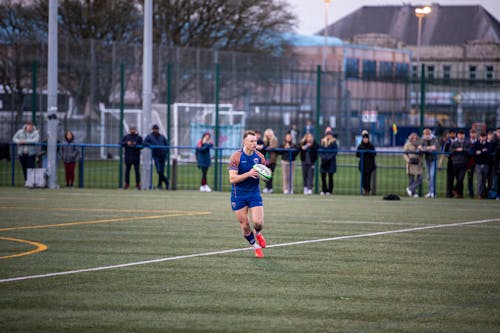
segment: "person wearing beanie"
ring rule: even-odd
[[[321,157],[320,173],[321,177],[322,189],[320,193],[322,195],[328,195],[332,194],[334,186],[334,182],[333,175],[336,171],[337,167],[336,160],[337,150],[338,148],[336,139],[333,131],[329,130],[325,134],[325,136],[321,139],[320,144],[319,156]]]
[[[151,148],[152,152],[152,155],[158,176],[158,182],[157,189],[161,190],[164,187],[161,185],[165,184],[165,189],[169,190],[169,181],[165,174],[165,167],[166,159],[168,152],[168,143],[166,137],[160,133],[158,125],[153,124],[151,133],[147,135],[144,141],[145,146],[154,146],[154,148]]]
[[[137,129],[135,125],[131,125],[129,128],[129,133],[122,138],[121,142],[121,146],[124,147],[125,153],[125,183],[123,189],[125,190],[129,188],[130,180],[130,170],[133,165],[134,167],[135,176],[136,182],[136,187],[139,191],[141,188],[140,161],[140,155],[142,147],[143,139],[138,133]]]
[[[361,179],[363,191],[364,196],[370,195],[371,191],[371,181],[372,173],[376,168],[375,158],[376,154],[375,148],[370,141],[368,132],[362,132],[362,142],[358,145],[356,153],[356,157],[360,158],[359,163],[359,169],[361,173]]]

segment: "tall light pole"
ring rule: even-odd
[[[418,19],[417,47],[417,78],[420,69],[420,129],[420,134],[424,133],[423,132],[424,122],[424,112],[425,96],[424,71],[424,67],[420,63],[421,34],[422,26],[422,22],[423,18],[431,12],[431,8],[428,6],[423,7],[419,7],[415,8],[415,14]]]
[[[143,59],[143,91],[142,114],[142,126],[141,131],[143,136],[145,136],[149,133],[151,126],[151,114],[152,92],[152,51],[153,47],[152,40],[152,34],[153,30],[152,26],[153,18],[153,0],[144,0],[144,6]],[[142,175],[142,188],[149,191],[152,187],[151,170],[151,149],[143,149],[141,153]]]
[[[431,12],[431,7],[427,6],[423,7],[417,7],[415,10],[415,14],[418,19],[418,24],[417,45],[417,65],[420,65],[420,54],[421,38],[422,22],[423,18]]]
[[[57,116],[58,106],[57,102],[58,80],[58,24],[57,20],[58,10],[58,5],[57,0],[50,0],[49,3],[48,51],[48,67],[47,80],[48,84],[47,105],[47,158],[48,188],[53,189],[57,189],[57,128],[58,123]]]
[[[323,50],[322,69],[325,70],[326,70],[327,48],[327,35],[328,19],[328,15],[329,5],[331,0],[324,0],[325,8],[324,12],[325,16],[324,18],[325,22],[324,29],[324,39]]]

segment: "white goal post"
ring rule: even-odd
[[[195,146],[203,133],[208,131],[214,136],[216,117],[216,105],[204,103],[173,103],[171,110],[171,131],[170,146],[174,147],[170,152],[170,156],[179,160],[193,160],[195,156],[193,150],[186,148]],[[219,104],[219,111],[219,147],[233,148],[239,146],[246,121],[246,112],[233,110],[233,104]],[[106,153],[106,144],[115,144],[119,142],[115,133],[119,129],[120,115],[120,109],[114,108],[107,108],[101,103],[100,108],[101,123],[100,136],[100,156],[104,159],[109,157]],[[152,104],[151,121],[160,127],[160,133],[167,135],[167,104]],[[128,132],[129,126],[133,124],[142,129],[142,109],[124,109],[124,117],[123,121],[124,133]],[[140,133],[144,137],[149,133]]]

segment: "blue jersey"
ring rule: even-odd
[[[233,170],[238,171],[238,175],[243,174],[251,170],[254,164],[266,164],[266,160],[263,154],[257,151],[256,151],[251,155],[246,155],[242,149],[241,149],[232,154],[229,163],[229,170]],[[232,194],[236,195],[239,193],[248,193],[255,192],[260,193],[259,178],[255,178],[249,177],[243,181],[232,185]]]
[[[231,207],[234,212],[245,207],[253,208],[251,207],[262,206],[262,198],[260,193],[259,178],[254,178],[250,177],[242,181],[232,185],[231,198]],[[254,164],[267,164],[263,154],[257,151],[250,155],[246,155],[242,149],[237,151],[231,156],[229,164],[229,170],[238,171],[238,174],[243,174],[251,170]]]

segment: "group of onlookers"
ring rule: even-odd
[[[408,179],[407,194],[411,197],[417,197],[425,175],[428,191],[425,198],[436,198],[436,172],[446,159],[446,196],[450,198],[464,198],[464,181],[467,180],[468,193],[471,198],[485,198],[500,192],[500,126],[494,131],[477,133],[476,129],[471,129],[467,138],[464,130],[454,130],[444,131],[442,137],[435,136],[430,128],[424,128],[421,138],[416,132],[410,134],[403,148]],[[272,129],[268,128],[263,133],[256,131],[257,141],[257,149],[266,156],[269,167],[273,173],[281,156],[282,182],[282,190],[284,194],[293,194],[294,175],[296,166],[295,161],[298,155],[301,165],[303,189],[303,194],[312,195],[316,163],[319,158],[319,171],[321,179],[321,195],[329,195],[333,193],[334,185],[334,175],[337,170],[336,156],[339,148],[336,135],[330,127],[326,128],[318,144],[315,139],[314,127],[308,121],[301,139],[297,139],[297,131],[295,125],[285,134],[281,144]],[[158,176],[158,189],[169,188],[169,181],[165,174],[168,142],[164,135],[160,134],[158,125],[153,125],[151,131],[144,140],[139,134],[136,127],[131,125],[128,132],[119,143],[124,148],[125,176],[124,190],[130,187],[130,170],[134,167],[137,190],[141,188],[140,161],[140,152],[143,147],[152,147],[152,156]],[[18,145],[17,151],[25,180],[27,176],[27,169],[35,167],[37,156],[36,144],[40,142],[40,135],[33,123],[28,121],[14,136],[12,141]],[[372,179],[376,169],[376,151],[368,132],[364,130],[356,150],[364,195],[372,194]],[[58,145],[58,156],[62,159],[65,169],[66,186],[70,187],[74,186],[75,174],[75,166],[80,157],[80,149],[74,142],[74,134],[68,129],[64,136],[64,143]],[[202,171],[200,192],[210,192],[211,188],[207,185],[207,171],[211,164],[210,149],[214,146],[210,132],[205,132],[197,143],[196,150],[197,167]],[[263,193],[273,193],[273,178],[265,183]]]
[[[435,174],[436,168],[442,165],[444,159],[447,159],[446,172],[446,197],[451,198],[464,198],[464,182],[467,177],[468,193],[470,198],[486,198],[493,195],[499,198],[498,194],[500,178],[500,126],[493,132],[481,132],[478,137],[476,129],[470,129],[468,138],[464,130],[453,130],[445,131],[441,139],[435,137],[429,128],[424,129],[421,139],[416,132],[410,134],[404,146],[404,156],[409,184],[406,190],[409,196],[418,197],[417,190],[421,183],[424,169],[426,173],[429,192],[424,196],[431,198],[436,196]]]
[[[133,125],[129,127],[129,133],[122,138],[121,143],[125,150],[125,183],[123,189],[128,189],[130,185],[130,168],[134,166],[136,181],[136,188],[141,190],[140,161],[140,152],[143,147],[150,147],[152,151],[152,156],[158,176],[158,183],[155,189],[163,190],[163,183],[168,191],[170,185],[169,180],[165,174],[165,167],[168,149],[168,142],[165,136],[160,133],[158,125],[154,124],[150,132],[144,140],[137,132],[137,128]],[[210,192],[213,190],[208,186],[207,179],[207,173],[211,163],[210,149],[214,146],[210,132],[205,132],[198,141],[195,149],[196,153],[197,166],[202,172],[199,192]]]
[[[296,162],[295,161],[298,155],[301,163],[303,187],[303,194],[308,195],[313,194],[313,187],[315,172],[315,166],[319,157],[321,159],[320,170],[322,185],[321,195],[329,195],[333,192],[334,184],[334,180],[333,176],[336,171],[337,140],[337,136],[329,126],[318,144],[314,136],[314,128],[309,121],[306,125],[303,137],[299,140],[296,139],[296,131],[294,127],[285,134],[281,145],[279,145],[279,141],[275,135],[273,130],[269,128],[264,131],[264,136],[259,130],[255,131],[257,136],[257,149],[266,156],[269,168],[274,172],[277,164],[278,156],[281,156],[282,178],[282,189],[284,194],[293,194],[293,188]],[[263,193],[273,193],[273,179],[266,182]]]
[[[336,171],[337,140],[337,136],[330,127],[326,128],[324,134],[319,143],[315,141],[314,132],[314,128],[311,124],[311,122],[307,122],[304,130],[304,136],[298,141],[296,127],[292,127],[285,135],[280,146],[278,140],[272,129],[266,129],[262,138],[261,132],[257,130],[257,148],[261,153],[265,154],[268,160],[269,168],[274,172],[277,163],[277,159],[279,155],[281,156],[282,178],[282,189],[284,194],[293,194],[293,189],[295,170],[295,161],[298,155],[301,164],[303,188],[303,194],[308,195],[312,194],[315,172],[315,168],[318,158],[321,158],[320,168],[320,172],[322,184],[321,191],[321,195],[329,195],[333,192],[334,184],[334,180],[333,176]],[[273,193],[273,184],[272,179],[267,182],[263,191],[265,193]]]
[[[45,159],[45,150],[40,154],[37,149],[37,145],[40,141],[40,136],[39,132],[31,121],[27,121],[21,129],[16,132],[12,139],[12,141],[18,145],[17,150],[18,157],[22,168],[24,179],[26,180],[28,176],[28,169],[38,166],[44,166],[43,160]],[[74,145],[74,134],[69,130],[67,130],[64,135],[64,144],[58,148],[58,155],[62,160],[64,164],[66,184],[67,187],[73,187],[75,178],[75,167],[80,155],[80,151],[77,146]]]
[[[467,178],[468,192],[470,198],[486,198],[495,193],[500,200],[498,193],[500,189],[499,183],[500,181],[500,127],[497,127],[495,131],[485,132],[481,132],[478,137],[476,129],[470,129],[468,139],[462,129],[457,132],[451,130],[445,134],[445,140],[443,140],[443,152],[448,152],[447,175],[447,184],[446,193],[447,197],[464,198],[464,184],[465,178]],[[476,176],[476,182],[474,182],[474,176]]]
[[[407,194],[412,197],[418,197],[418,189],[422,182],[424,170],[424,165],[425,167],[426,177],[428,185],[428,193],[424,196],[427,198],[432,198],[436,197],[436,186],[435,182],[437,153],[439,149],[439,144],[438,140],[433,134],[429,128],[424,128],[421,139],[417,133],[411,133],[403,148],[405,153],[403,156],[406,162],[406,172],[408,176],[409,185],[406,189]]]

